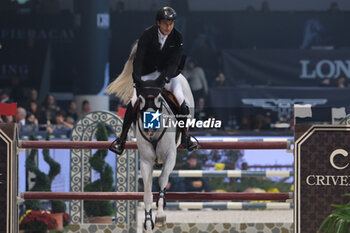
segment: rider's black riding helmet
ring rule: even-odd
[[[164,7],[159,10],[158,11],[156,17],[156,21],[164,20],[168,20],[172,21],[176,20],[176,16],[177,16],[176,12],[173,8],[169,7]]]

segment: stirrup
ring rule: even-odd
[[[145,218],[144,225],[144,229],[147,230],[146,223],[146,221],[150,220],[151,222],[152,230],[153,230],[155,225],[154,224],[152,217],[152,210],[151,208],[149,212],[148,213],[145,209]]]
[[[166,206],[166,201],[165,196],[166,192],[166,188],[163,188],[165,189],[159,191],[158,199],[157,200],[156,205],[158,209],[158,203],[161,197],[162,199],[163,197],[163,208],[167,207]]]
[[[192,152],[198,150],[200,147],[199,142],[196,137],[192,136],[193,135],[187,135],[189,136],[184,136],[184,141],[182,143],[183,147],[189,151],[190,152]],[[191,139],[191,137],[195,139],[195,141],[194,143]]]
[[[113,141],[109,147],[109,150],[117,154],[121,155],[123,153],[125,146],[125,141],[124,141],[119,138],[117,138],[117,139]]]

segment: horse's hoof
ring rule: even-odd
[[[161,227],[165,226],[166,222],[166,217],[165,215],[163,216],[156,216],[155,221],[155,226],[160,227]]]

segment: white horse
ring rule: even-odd
[[[153,81],[147,81],[144,89],[139,93],[138,114],[137,120],[135,125],[137,144],[140,156],[140,166],[144,187],[144,194],[145,216],[144,227],[147,232],[153,232],[154,224],[152,216],[152,204],[153,200],[152,189],[152,178],[153,168],[155,164],[162,164],[162,170],[159,179],[159,186],[160,190],[157,202],[157,211],[155,221],[155,226],[163,226],[166,221],[166,216],[164,211],[165,203],[165,191],[169,176],[175,165],[177,150],[177,146],[180,144],[181,134],[177,139],[176,134],[176,128],[171,124],[167,124],[168,128],[164,128],[163,122],[175,122],[176,118],[172,109],[165,100],[164,96],[161,89],[157,87],[157,80]],[[133,91],[132,80],[132,63],[136,49],[135,45],[128,60],[125,65],[123,71],[115,81],[110,84],[105,92],[118,95],[126,104],[131,99]],[[161,113],[161,121],[160,128],[156,129],[146,129],[143,127],[144,121],[143,112],[152,112]],[[193,116],[194,112],[194,100],[188,83],[185,77],[181,74],[177,77],[180,81],[184,94],[186,103],[190,110],[190,115]],[[153,115],[156,119],[158,115]]]

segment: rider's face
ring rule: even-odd
[[[174,27],[174,21],[166,20],[159,20],[161,21],[157,21],[157,25],[158,25],[160,30],[163,35],[169,35],[173,29]]]

